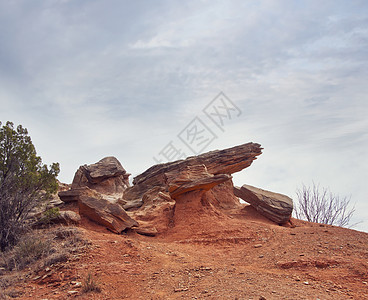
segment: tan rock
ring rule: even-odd
[[[143,205],[139,209],[132,211],[127,212],[133,219],[137,220],[139,224],[145,224],[144,228],[151,228],[158,233],[165,232],[169,227],[173,226],[173,218],[176,204],[175,200],[170,197],[163,187],[154,187],[148,191],[144,194],[142,199]]]
[[[68,225],[74,224],[78,224],[81,220],[81,217],[76,212],[72,211],[60,211],[59,214],[60,214],[57,219],[64,223]]]
[[[154,226],[149,222],[140,221],[138,227],[134,229],[137,233],[142,235],[149,236],[156,236],[158,233],[158,231],[155,226]]]
[[[142,199],[129,200],[129,201],[123,199],[119,199],[117,203],[119,203],[126,211],[139,208],[140,207],[144,204],[143,203]]]

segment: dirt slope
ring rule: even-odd
[[[166,234],[153,237],[147,237],[131,232],[121,235],[117,235],[83,218],[80,226],[92,244],[91,249],[69,262],[40,271],[37,275],[44,279],[34,277],[29,278],[24,286],[22,299],[228,299],[368,299],[368,234],[357,231],[293,220],[295,228],[278,226],[264,218],[250,207],[229,210],[225,213],[203,207],[193,208],[178,203],[176,209],[175,227],[171,228]],[[76,282],[81,282],[88,272],[93,274],[102,289],[100,293],[81,294],[81,289]]]

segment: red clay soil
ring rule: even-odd
[[[109,232],[104,228],[83,218],[80,227],[92,244],[91,248],[69,262],[40,271],[37,276],[29,278],[24,286],[20,287],[23,292],[21,299],[219,299],[368,299],[368,234],[352,230],[306,222],[292,219],[293,227],[279,226],[261,216],[250,206],[220,212],[206,207],[192,207],[178,202],[176,207],[174,225],[167,233],[152,237],[142,236],[132,231],[119,235]],[[79,285],[86,277],[89,272],[101,287],[101,292],[83,293]]]

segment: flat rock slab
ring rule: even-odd
[[[107,200],[103,199],[98,199],[90,197],[82,197],[79,201],[79,214],[85,216],[99,224],[104,226],[110,230],[115,233],[120,233],[126,229],[134,226],[138,226],[137,222],[128,216],[124,209],[120,205],[116,203],[112,203]]]
[[[248,143],[223,150],[215,150],[196,156],[189,157],[184,160],[155,165],[151,167],[147,170],[133,179],[133,186],[127,188],[124,192],[124,199],[129,200],[140,198],[149,190],[153,187],[158,186],[165,186],[167,177],[165,174],[179,174],[185,167],[189,166],[204,165],[206,168],[208,173],[214,175],[224,174],[229,175],[242,170],[250,166],[255,159],[262,153],[262,148],[260,144],[254,143]]]
[[[66,203],[73,202],[75,202],[79,200],[80,196],[85,190],[85,188],[76,188],[72,190],[63,191],[59,192],[58,195],[61,200]]]
[[[293,207],[293,202],[291,198],[285,195],[268,191],[248,185],[244,185],[241,187],[234,187],[234,194],[251,205],[256,208],[259,213],[271,220],[279,224],[283,224],[289,221],[292,213]]]
[[[80,188],[76,188],[65,191],[62,191],[58,193],[59,198],[64,202],[66,203],[79,201],[82,197],[84,197],[102,198],[102,197],[97,191],[89,189],[88,187],[82,187]]]

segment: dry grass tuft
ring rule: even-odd
[[[95,278],[94,278],[90,272],[87,275],[87,276],[82,284],[82,293],[95,292],[101,292],[101,289],[98,283]]]
[[[0,252],[0,300],[10,297],[19,297],[19,291],[13,288],[23,279],[31,274],[40,270],[46,267],[66,262],[84,249],[88,247],[91,243],[83,237],[83,233],[76,227],[60,226],[56,228],[47,228],[34,230],[22,237],[18,244],[12,249],[6,252]],[[89,282],[89,288],[93,288],[95,282],[92,277]]]

